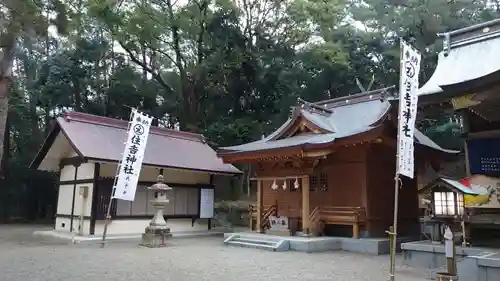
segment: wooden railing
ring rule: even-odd
[[[270,228],[269,216],[273,215],[277,215],[277,205],[275,204],[273,205],[265,205],[263,206],[263,210],[261,222],[261,229],[265,229]],[[249,207],[249,219],[250,229],[255,229],[256,227],[255,222],[256,224],[257,218],[257,205],[255,204],[250,204]]]
[[[276,205],[273,205],[267,209],[263,214],[261,222],[261,229],[265,229],[270,228],[271,224],[270,226],[269,216],[276,216],[277,214],[277,209]]]
[[[321,207],[317,206],[319,207],[314,208],[312,212],[310,213],[309,220],[310,233],[314,236],[320,236],[322,233],[323,235],[324,225],[321,220]]]
[[[353,227],[353,238],[359,238],[360,232],[360,228],[366,223],[366,216],[364,208],[360,207],[344,207],[322,206],[318,206],[313,209],[309,216],[309,233],[315,236],[323,235],[325,224],[338,225],[348,225]],[[261,229],[266,229],[270,228],[269,216],[273,215],[277,215],[278,212],[276,204],[272,205],[264,205],[263,208],[261,223]],[[256,223],[257,219],[257,208],[256,204],[249,204],[249,211],[250,229],[257,229]]]
[[[311,213],[309,217],[310,230],[313,235],[318,235],[322,233],[325,225],[327,224],[338,225],[349,225],[353,227],[353,238],[359,238],[360,233],[360,229],[364,224],[366,220],[365,210],[361,207],[342,207],[323,206],[319,207],[316,207]]]

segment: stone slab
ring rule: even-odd
[[[264,240],[270,240],[272,241],[287,240],[290,246],[290,250],[294,251],[311,253],[316,252],[334,251],[338,250],[375,255],[389,254],[389,239],[363,238],[357,239],[353,238],[335,237],[304,237],[292,236],[286,237],[267,234],[263,234],[252,232],[240,232],[238,233],[224,233],[225,240],[226,239],[233,235],[237,235],[241,237],[247,237]],[[397,244],[399,249],[401,242],[409,240],[404,238],[399,238]]]
[[[456,246],[457,258],[457,274],[460,280],[495,281],[499,281],[498,276],[500,276],[500,250],[496,249],[471,247],[467,248]],[[415,268],[420,268],[428,271],[428,278],[435,280],[437,271],[444,271],[446,268],[446,261],[444,245],[440,244],[433,244],[428,241],[417,241],[419,242],[402,243],[403,257],[403,265]]]
[[[67,240],[72,243],[100,243],[102,240],[102,236],[88,235],[90,236],[81,236],[67,232],[58,231],[52,230],[46,230],[44,231],[34,231],[32,235],[37,236],[55,238],[65,240]],[[176,238],[206,236],[221,236],[228,231],[227,227],[222,229],[203,230],[197,231],[177,231],[171,232],[172,237]],[[116,241],[141,241],[142,234],[125,234],[121,235],[110,235],[106,237],[107,242]]]

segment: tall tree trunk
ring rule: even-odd
[[[1,204],[0,217],[0,222],[7,222],[9,217],[9,186],[10,178],[8,168],[8,161],[10,157],[10,130],[9,121],[7,115],[5,126],[6,129],[4,133],[3,143],[4,147],[3,148],[5,152],[1,161],[0,166],[3,168],[0,171],[0,200]]]
[[[0,78],[0,165],[4,163],[3,159],[4,151],[4,142],[5,138],[7,121],[8,109],[9,105],[8,98],[9,78]],[[0,177],[3,177],[3,168],[4,167],[0,166]]]
[[[10,85],[12,73],[12,67],[14,56],[15,45],[16,39],[15,35],[10,35],[8,42],[7,41],[2,50],[2,57],[0,60],[0,164],[1,165],[4,152],[4,142],[6,129],[6,125],[9,105],[8,98],[9,85]],[[2,173],[2,167],[0,166],[0,176]]]
[[[180,29],[176,15],[174,13],[174,9],[172,5],[171,0],[167,0],[166,3],[168,8],[167,13],[172,23],[171,27],[172,45],[175,55],[175,64],[179,71],[182,100],[182,109],[180,124],[180,129],[184,131],[196,131],[196,126],[195,122],[197,114],[193,109],[192,103],[195,101],[194,96],[195,94],[192,82],[184,66],[184,59],[181,48],[181,40]]]

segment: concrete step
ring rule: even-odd
[[[282,239],[276,238],[258,237],[252,236],[232,235],[225,239],[224,243],[227,245],[231,245],[243,247],[253,248],[266,250],[273,251],[288,251],[290,248],[289,241]]]
[[[238,237],[237,237],[232,240],[233,241],[245,243],[249,243],[260,244],[264,245],[275,246],[278,242],[279,244],[279,240],[275,241],[268,240],[264,240],[252,238]]]
[[[271,245],[256,243],[246,242],[234,241],[230,241],[226,244],[237,246],[248,248],[263,249],[263,250],[276,251],[277,247],[276,249],[275,245]]]

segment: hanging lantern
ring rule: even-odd
[[[283,187],[282,185],[283,190],[286,190],[287,188],[287,180],[285,179],[283,183]]]
[[[294,188],[297,189],[298,189],[300,185],[299,184],[298,177],[297,177],[294,183]]]
[[[271,186],[272,191],[273,190],[277,190],[278,188],[277,183],[276,185],[276,180],[274,180]]]

